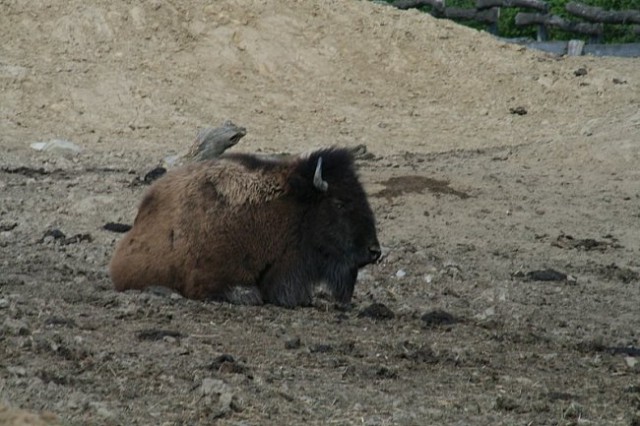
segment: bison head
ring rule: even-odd
[[[300,246],[306,250],[305,257],[309,259],[306,266],[316,269],[317,278],[325,282],[338,300],[344,302],[350,301],[355,283],[358,269],[377,260],[381,253],[376,230],[374,216],[363,188],[356,175],[353,158],[350,152],[344,149],[327,149],[314,152],[307,157],[301,159],[289,178],[291,193],[303,210],[301,213]]]

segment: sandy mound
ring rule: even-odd
[[[245,149],[284,149],[295,151],[321,145],[366,143],[373,152],[426,152],[572,140],[573,144],[602,128],[638,125],[639,61],[626,59],[557,58],[499,42],[486,34],[422,14],[364,2],[258,1],[222,2],[205,6],[187,2],[175,7],[163,0],[140,3],[96,1],[89,6],[79,0],[32,11],[28,2],[14,2],[0,18],[4,30],[1,54],[3,137],[11,147],[24,147],[27,141],[57,136],[69,138],[92,150],[148,147],[160,152],[190,141],[197,126],[230,118],[248,126],[250,133],[241,146]],[[509,109],[525,107],[527,116],[512,115]],[[584,77],[573,74],[579,67],[588,70]]]

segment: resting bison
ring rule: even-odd
[[[247,304],[272,303],[289,307],[311,304],[315,284],[325,283],[338,302],[348,303],[352,297],[358,269],[377,260],[381,254],[376,232],[374,216],[355,172],[351,152],[334,148],[317,151],[305,156],[278,159],[241,154],[228,154],[218,159],[194,163],[168,173],[151,186],[143,199],[133,226],[117,247],[110,265],[110,274],[117,290],[139,289],[151,286],[169,287],[190,298],[200,299],[209,298]]]

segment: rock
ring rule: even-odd
[[[101,402],[89,402],[89,407],[93,408],[98,416],[103,418],[106,419],[114,419],[117,417],[116,413],[108,408],[107,407],[105,403]]]
[[[200,392],[202,396],[209,396],[209,395],[226,393],[230,392],[230,386],[223,381],[218,379],[208,378],[204,378],[200,388]]]
[[[501,395],[496,398],[495,405],[495,409],[501,411],[512,411],[516,409],[520,406],[516,400],[512,398],[507,396]]]
[[[440,310],[436,310],[425,313],[420,319],[424,322],[425,326],[434,327],[444,325],[451,325],[459,321],[458,319],[450,313]]]
[[[221,380],[210,378],[204,378],[200,387],[199,391],[202,397],[201,403],[209,405],[212,412],[211,416],[214,418],[222,417],[231,411],[234,395],[231,390],[231,387]]]
[[[31,330],[26,322],[9,318],[6,318],[4,322],[2,327],[2,331],[7,334],[17,336],[26,336],[31,334]]]
[[[7,372],[8,372],[16,376],[25,376],[26,374],[26,370],[24,367],[16,366],[7,366],[6,368]]]
[[[387,306],[381,303],[373,303],[366,308],[360,311],[358,315],[359,318],[366,317],[371,318],[375,320],[383,320],[394,319],[395,315]]]
[[[289,350],[301,348],[301,341],[300,337],[296,336],[297,337],[292,337],[285,340],[284,345],[285,349],[289,349]]]
[[[479,320],[484,320],[491,317],[495,315],[495,307],[490,307],[486,309],[483,312],[476,315],[473,317]]]
[[[170,330],[154,329],[146,329],[138,332],[136,337],[140,340],[149,340],[154,341],[165,340],[167,337],[175,339],[186,337],[184,334],[177,331]]]
[[[132,227],[132,225],[119,223],[109,222],[103,226],[103,229],[112,232],[121,233],[125,233],[129,231]]]
[[[638,364],[638,360],[636,357],[628,356],[624,358],[624,360],[627,366],[632,369]]]
[[[0,298],[0,309],[5,309],[9,307],[10,305],[10,303],[8,299],[4,298]]]
[[[228,354],[222,354],[218,356],[217,356],[208,367],[209,369],[214,370],[219,370],[222,365],[226,363],[235,363],[235,359],[232,355]]]
[[[531,281],[564,281],[567,279],[567,275],[561,272],[557,271],[553,269],[546,269],[544,270],[531,271],[526,274],[526,278]]]
[[[407,274],[405,270],[401,269],[397,271],[395,275],[397,279],[398,278],[404,278]]]
[[[74,143],[66,140],[58,139],[53,139],[47,142],[37,142],[30,145],[32,149],[39,151],[50,152],[65,155],[74,155],[78,154],[82,151],[81,147]]]
[[[333,351],[333,347],[329,344],[321,343],[317,344],[315,344],[309,347],[310,354],[311,353],[328,353]]]
[[[167,170],[166,168],[162,167],[155,167],[155,168],[146,173],[142,180],[145,184],[149,184],[156,180],[165,174],[166,174]]]

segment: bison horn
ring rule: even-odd
[[[314,187],[315,187],[322,192],[326,192],[328,189],[328,183],[322,179],[322,157],[319,157],[317,163],[313,180]]]

